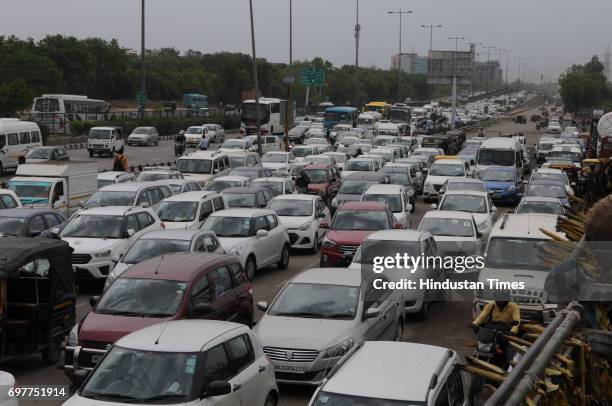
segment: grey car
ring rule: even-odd
[[[159,143],[159,135],[157,129],[154,127],[136,127],[128,137],[126,141],[127,145],[140,145],[144,146],[153,145],[157,146]]]
[[[55,210],[45,209],[13,208],[0,211],[0,235],[6,235],[24,237],[52,236],[46,231],[58,226],[67,220]]]
[[[371,184],[386,184],[390,183],[389,176],[382,172],[357,172],[348,175],[342,180],[342,184],[336,196],[331,203],[333,208],[337,208],[342,203],[348,201],[360,201],[363,194]]]

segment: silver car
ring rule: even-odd
[[[154,127],[136,127],[128,137],[126,141],[127,145],[142,145],[144,146],[153,145],[157,146],[159,143],[159,135],[157,129]]]

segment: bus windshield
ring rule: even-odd
[[[256,115],[256,105],[253,103],[247,103],[242,106],[242,113],[241,118],[243,122],[247,125],[254,125],[257,119]],[[267,105],[259,104],[259,116],[261,124],[267,124],[270,119],[270,107]]]

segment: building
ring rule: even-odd
[[[473,49],[469,51],[429,51],[427,72],[428,78],[428,84],[433,85],[451,85],[453,77],[457,76],[457,85],[460,87],[470,87],[473,74],[474,54]]]
[[[503,78],[502,74],[502,70],[498,61],[494,60],[495,61],[481,62],[475,62],[474,77],[475,82],[480,82],[499,83]]]
[[[423,56],[419,56],[415,53],[401,53],[401,65],[402,71],[408,74],[418,74],[427,75],[428,58]],[[391,61],[391,69],[394,70],[398,69],[399,67],[400,56],[397,54],[392,56]]]

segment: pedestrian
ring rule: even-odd
[[[308,189],[308,185],[311,183],[309,178],[307,174],[304,170],[302,170],[296,180],[296,187],[300,193],[307,193]]]
[[[123,146],[121,146],[121,148],[117,151],[114,162],[113,163],[113,170],[116,171],[126,171],[128,167],[128,163],[126,155],[125,155]]]
[[[198,149],[203,150],[207,150],[209,146],[209,140],[204,134],[198,146]]]

